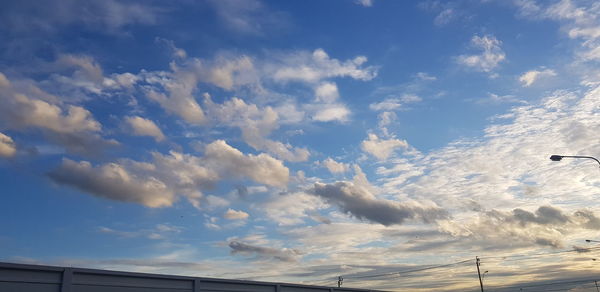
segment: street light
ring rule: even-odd
[[[595,160],[600,166],[600,160],[597,159],[597,158],[590,156],[578,156],[560,155],[551,155],[550,158],[550,160],[555,161],[560,161],[564,158],[576,158],[587,159],[591,159]]]
[[[593,242],[600,243],[600,241],[596,240],[594,240],[586,239],[585,241],[589,243]]]

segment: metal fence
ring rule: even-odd
[[[0,262],[0,292],[7,292],[380,292],[374,290],[343,288],[336,288],[295,284],[248,281],[166,275],[114,271],[78,268],[4,263]]]

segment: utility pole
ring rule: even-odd
[[[598,292],[600,292],[600,291],[597,281],[595,281],[595,285]]]
[[[476,258],[476,263],[478,275],[480,284],[481,292],[484,292],[482,278],[481,279],[480,266],[480,260],[477,255]]]
[[[338,279],[338,281],[337,285],[338,283],[338,288],[341,287],[343,281],[343,277],[341,276],[339,276]]]

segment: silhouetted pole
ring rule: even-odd
[[[484,292],[482,280],[480,270],[480,260],[476,255],[476,263],[478,275],[481,289],[481,292]]]
[[[598,292],[600,292],[600,291],[597,281],[595,281],[595,285]]]

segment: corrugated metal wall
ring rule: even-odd
[[[281,292],[376,292],[372,290],[322,287],[294,284],[274,283],[190,277],[150,274],[111,271],[88,269],[16,264],[8,263],[0,263],[0,292],[149,292]]]

